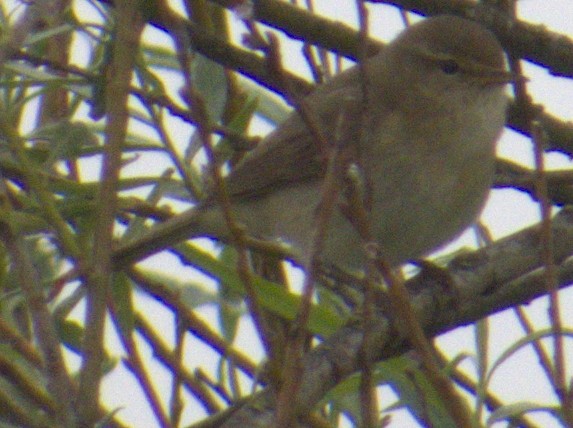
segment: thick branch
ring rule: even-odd
[[[547,292],[542,276],[539,246],[538,226],[533,226],[476,252],[460,256],[451,262],[448,269],[454,289],[452,293],[447,293],[437,280],[421,274],[407,282],[413,294],[412,300],[422,326],[427,336],[435,336],[518,304],[523,304],[543,295]],[[297,402],[298,415],[306,415],[326,392],[347,376],[359,369],[358,353],[362,342],[364,326],[350,325],[343,328],[307,355],[298,395],[292,399]],[[400,355],[409,348],[405,338],[391,323],[388,312],[382,309],[386,301],[381,299],[380,311],[368,327],[372,340],[372,346],[368,351],[371,358],[377,361]],[[566,258],[573,254],[573,209],[567,207],[554,218],[553,227],[555,241],[554,250],[558,267],[559,287],[566,287],[573,279],[573,260]],[[271,390],[265,391],[236,411],[223,426],[228,427],[248,426],[253,427],[267,426],[273,419],[274,403]]]

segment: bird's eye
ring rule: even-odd
[[[450,75],[455,74],[459,71],[460,67],[458,63],[454,60],[446,60],[442,62],[441,61],[440,66],[441,70],[446,74]]]

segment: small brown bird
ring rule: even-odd
[[[454,16],[439,16],[426,19],[408,28],[383,50],[363,63],[361,71],[356,65],[317,88],[306,100],[327,141],[353,153],[352,165],[357,165],[366,183],[370,229],[383,257],[395,265],[423,256],[457,236],[476,219],[488,194],[494,173],[495,144],[505,123],[507,102],[505,86],[516,78],[507,71],[502,47],[492,33],[476,23]],[[307,261],[326,167],[320,148],[297,111],[262,141],[226,178],[236,217],[252,236],[268,239],[280,239],[292,245],[295,260],[304,265]],[[219,206],[211,199],[151,229],[145,237],[119,247],[115,255],[116,260],[136,260],[180,241],[199,236],[225,238],[229,233]],[[345,267],[360,269],[365,259],[362,238],[344,210],[336,208],[330,219],[321,257],[324,261]],[[336,179],[341,190],[346,189],[347,173]],[[344,191],[339,191],[339,207],[348,203]],[[363,71],[366,75],[367,92],[362,87]]]

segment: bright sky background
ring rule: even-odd
[[[534,380],[538,360],[528,351],[521,352],[502,368],[493,382],[493,389],[502,397],[509,397],[513,400],[534,400],[550,403],[552,395],[544,379]],[[489,227],[495,237],[504,236],[539,220],[539,209],[528,196],[514,191],[493,191],[481,220]],[[145,400],[132,376],[124,368],[120,368],[104,380],[103,394],[109,408],[121,407],[120,417],[135,427],[152,427],[157,425],[148,407],[136,405]],[[573,85],[571,80],[552,77],[543,69],[525,63],[525,73],[530,79],[529,88],[536,101],[545,105],[546,110],[566,120],[573,116]],[[550,29],[565,34],[573,35],[573,5],[570,0],[522,0],[518,2],[519,17],[526,21],[543,24]],[[369,5],[370,30],[373,37],[388,41],[403,27],[397,9],[382,5]],[[508,311],[490,318],[492,359],[522,335],[515,323],[513,315]],[[532,147],[528,140],[507,130],[499,145],[499,155],[532,167]],[[473,352],[474,341],[473,326],[458,329],[438,339],[439,344],[450,356],[463,351]],[[192,338],[187,341],[186,359],[189,368],[201,367],[206,372],[216,368],[217,355]],[[338,20],[356,25],[356,15],[353,1],[315,0],[317,11]],[[166,340],[172,339],[172,316],[151,300],[139,297],[139,304],[144,306],[157,331],[163,332]],[[196,280],[198,275],[189,269],[177,266],[174,258],[167,255],[158,255],[149,259],[146,265],[178,275],[182,280]],[[300,43],[283,41],[284,62],[287,66],[301,75],[308,76],[308,70],[300,51]],[[237,347],[259,359],[263,356],[258,340],[254,336],[250,321],[245,319],[237,341]],[[152,349],[145,349],[149,364],[157,378],[158,392],[163,397],[169,397],[170,384],[168,373],[152,357]],[[547,325],[547,300],[542,298],[527,306],[528,312],[537,325]],[[144,155],[140,162],[132,167],[131,173],[137,174],[143,167],[148,174],[153,170],[162,171],[167,166],[156,159],[146,159]],[[149,29],[144,33],[147,40],[158,44],[169,43],[169,39],[160,31]],[[170,129],[179,141],[186,143],[190,131],[181,127],[179,122],[174,121]],[[184,412],[184,422],[199,421],[204,415],[196,412],[196,407],[191,403]],[[549,165],[553,167],[571,167],[569,160],[559,155],[548,155]],[[393,417],[392,427],[412,427],[414,423],[405,415]],[[89,6],[83,1],[76,1],[76,13],[94,20]],[[84,63],[87,50],[80,48],[85,41],[78,38],[74,56],[79,64]],[[253,135],[264,135],[269,129],[268,124],[257,120],[251,129]],[[216,313],[213,307],[206,307],[199,310],[205,320],[216,324]],[[573,293],[569,290],[561,294],[564,309],[573,308]],[[454,245],[474,245],[476,239],[470,230]],[[556,427],[554,420],[539,415],[538,423],[548,428]],[[110,327],[108,349],[121,349]],[[97,179],[99,171],[95,162],[85,175],[88,179]],[[174,94],[182,83],[178,77],[171,76],[168,80]],[[244,31],[244,27],[237,21],[235,28],[237,40]],[[393,401],[384,392],[382,406],[390,405]],[[472,372],[472,362],[468,359],[462,366]],[[70,358],[71,367],[77,367],[77,358]],[[564,310],[565,316],[573,317],[573,312]],[[207,287],[214,285],[207,279]],[[569,348],[569,355],[573,356],[573,349]],[[75,316],[82,317],[80,309]]]

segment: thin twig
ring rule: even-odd
[[[555,370],[550,379],[557,395],[561,401],[563,410],[562,415],[569,424],[573,426],[573,403],[570,399],[566,377],[564,341],[557,284],[558,284],[553,246],[552,221],[551,217],[552,207],[548,194],[548,189],[545,171],[545,160],[544,155],[546,136],[539,118],[541,111],[526,108],[531,104],[532,99],[527,90],[527,83],[523,78],[515,82],[513,86],[516,103],[522,106],[525,118],[525,122],[533,143],[535,166],[535,194],[539,202],[542,221],[540,247],[545,269],[544,276],[549,298],[549,316],[554,330],[553,341],[553,361]],[[509,55],[511,71],[517,75],[522,75],[522,67],[518,57],[510,51]],[[509,3],[510,13],[513,17],[517,16],[514,4]],[[544,353],[538,354],[541,358]]]
[[[68,398],[70,391],[75,391],[75,385],[67,373],[54,320],[48,308],[46,299],[41,286],[42,282],[26,248],[23,238],[11,228],[9,220],[14,211],[7,194],[7,189],[3,179],[0,183],[0,210],[2,211],[0,225],[0,234],[2,242],[10,256],[12,266],[16,274],[31,316],[35,337],[42,354],[42,361],[39,365],[44,371],[47,381],[47,388],[54,401],[54,410],[56,421],[64,427],[73,427],[75,423],[75,417],[72,404]],[[28,349],[21,341],[17,341],[21,350]],[[33,353],[27,352],[28,358],[35,358]],[[7,328],[3,328],[5,335],[11,331]],[[19,141],[13,135],[14,142]]]
[[[531,133],[534,144],[536,169],[539,173],[536,188],[536,193],[540,202],[540,207],[542,219],[541,248],[545,270],[545,280],[549,296],[549,315],[554,332],[553,339],[553,356],[555,371],[554,386],[563,406],[563,416],[573,427],[573,403],[568,399],[569,394],[566,376],[566,365],[564,343],[563,326],[557,284],[558,284],[553,246],[552,222],[551,215],[552,207],[547,195],[547,183],[544,177],[545,168],[544,164],[543,137],[539,122],[532,120],[531,125]]]
[[[400,276],[395,274],[391,267],[379,258],[377,266],[388,286],[388,294],[395,317],[400,320],[400,325],[404,326],[405,334],[414,350],[418,353],[429,381],[440,396],[444,405],[458,428],[472,428],[472,423],[469,410],[463,398],[455,390],[450,380],[441,370],[438,364],[433,346],[425,335],[410,301],[410,297],[403,280]]]
[[[266,53],[269,67],[284,85],[285,92],[297,110],[319,148],[320,153],[327,162],[327,170],[322,189],[311,246],[305,268],[305,276],[301,296],[301,302],[294,321],[286,348],[284,360],[285,364],[282,376],[282,383],[277,400],[277,410],[275,420],[276,428],[286,428],[291,427],[295,417],[293,397],[298,387],[301,370],[301,364],[306,338],[306,329],[312,305],[312,298],[314,291],[314,284],[318,266],[318,262],[326,236],[328,222],[334,210],[338,192],[337,187],[338,178],[342,169],[341,153],[337,147],[331,149],[320,127],[320,123],[312,110],[306,103],[290,86],[288,82],[284,77],[284,73],[280,58],[277,38],[270,33],[266,35],[269,41]]]
[[[251,359],[228,343],[204,321],[193,312],[185,303],[179,294],[163,284],[159,282],[155,282],[145,276],[140,269],[132,268],[129,272],[130,278],[143,289],[152,297],[160,301],[177,314],[185,325],[188,331],[224,357],[228,359],[246,375],[254,379],[257,366]]]
[[[163,116],[151,103],[145,103],[146,106],[154,124],[154,128],[159,135],[160,139],[163,143],[170,158],[182,179],[188,192],[197,200],[201,198],[201,192],[197,187],[188,171],[188,168],[177,152],[177,148],[170,135],[166,130],[164,124]]]
[[[172,382],[170,404],[170,419],[173,426],[178,427],[180,423],[184,406],[183,402],[182,391],[183,380],[181,371],[179,370],[183,365],[186,330],[181,318],[176,314],[175,331],[175,347],[173,352],[175,360],[177,364],[172,372],[173,377]]]
[[[172,373],[177,373],[182,384],[186,389],[189,394],[193,395],[209,414],[217,413],[222,410],[218,401],[208,389],[203,381],[198,376],[191,373],[182,363],[178,356],[171,351],[169,344],[165,343],[164,337],[156,332],[145,318],[139,314],[136,314],[135,322],[135,326],[138,332],[149,344],[154,351],[156,358]]]
[[[160,397],[153,385],[149,371],[146,369],[139,351],[136,345],[133,335],[133,329],[124,325],[118,318],[117,310],[114,308],[113,301],[110,305],[111,309],[110,312],[113,323],[116,327],[116,331],[127,354],[127,358],[123,359],[124,364],[131,372],[137,380],[149,406],[152,410],[159,424],[163,428],[168,428],[172,427],[167,414],[163,408]]]
[[[0,318],[0,342],[2,343],[9,344],[11,348],[20,354],[26,360],[38,369],[42,369],[44,364],[41,356],[33,345],[9,324],[4,318]]]
[[[264,320],[261,315],[261,310],[252,284],[247,252],[246,237],[245,232],[235,218],[232,209],[232,204],[226,189],[226,184],[223,178],[213,149],[211,125],[204,101],[200,95],[194,88],[189,73],[183,72],[185,85],[183,90],[192,114],[195,118],[196,127],[208,161],[209,169],[214,186],[215,196],[223,215],[226,224],[230,232],[231,239],[237,251],[238,256],[237,263],[237,271],[244,285],[247,295],[246,301],[254,323],[261,335],[261,339],[266,349],[271,349],[265,334]],[[174,27],[173,36],[176,42],[178,57],[182,70],[189,70],[191,63],[190,53],[191,47],[187,33],[182,27]]]
[[[373,321],[375,308],[377,277],[375,260],[377,255],[377,251],[369,251],[370,244],[375,241],[371,233],[370,214],[370,197],[372,193],[372,184],[370,166],[370,162],[361,162],[359,166],[363,181],[362,185],[363,189],[359,189],[360,183],[355,183],[357,188],[351,189],[350,193],[355,198],[347,203],[362,211],[359,216],[364,219],[357,222],[362,224],[362,238],[366,245],[367,261],[365,286],[362,307],[362,321],[364,330],[360,354],[361,377],[360,388],[362,425],[367,428],[376,428],[379,424],[379,408],[374,377],[374,362],[368,353],[372,346],[373,339],[370,327]],[[368,22],[368,12],[364,0],[356,0],[359,20],[359,36],[360,40],[357,58],[360,75],[362,102],[359,111],[359,117],[348,119],[360,121],[358,141],[359,152],[357,156],[359,160],[363,158],[360,149],[368,146],[370,137],[364,130],[368,129],[366,125],[370,112],[366,110],[370,106],[369,81],[368,70],[365,65],[367,57],[367,44],[369,31]]]

